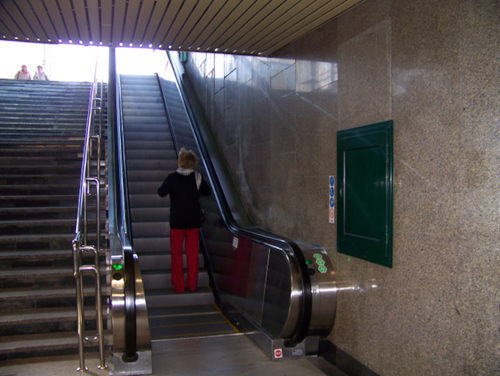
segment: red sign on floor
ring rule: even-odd
[[[282,348],[278,348],[274,350],[274,357],[277,358],[283,358]]]

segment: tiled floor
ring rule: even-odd
[[[297,375],[320,376],[325,376],[309,359],[289,360],[277,362],[272,361],[249,339],[243,335],[225,337],[196,338],[153,343],[153,375],[198,375],[206,376],[213,375],[222,376],[226,375],[291,376]],[[81,374],[75,370],[79,364],[78,356],[67,356],[63,357],[31,360],[20,360],[0,363],[0,376],[57,376],[76,375]],[[89,354],[86,359],[86,365],[90,370],[85,374],[103,376],[108,375],[108,371],[97,370],[99,360],[96,354]]]

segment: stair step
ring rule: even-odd
[[[51,244],[55,243],[70,244],[75,237],[75,233],[65,233],[61,234],[38,234],[16,235],[0,235],[0,244],[2,244],[2,247],[6,247],[10,244],[16,247],[23,246],[25,247],[26,244]],[[95,239],[96,236],[95,233],[89,233],[88,236],[89,239]],[[54,249],[53,246],[49,248]]]
[[[4,301],[26,299],[30,299],[67,298],[76,297],[76,288],[75,286],[53,287],[45,287],[13,288],[0,290],[0,301]],[[84,287],[84,296],[95,296],[95,287]],[[109,286],[102,286],[102,296],[108,296],[111,294],[111,290]]]
[[[29,204],[34,204],[32,213],[42,213],[46,208],[48,212],[55,211],[59,208],[63,211],[70,208],[76,208],[78,197],[75,193],[75,195],[58,195],[48,196],[41,195],[19,196],[0,196],[0,213],[9,213],[8,209],[13,211],[18,210],[23,210],[27,208],[29,209]],[[87,205],[91,211],[95,211],[96,198],[94,195],[87,198]],[[105,202],[106,196],[106,191],[101,188],[100,202],[101,206]]]
[[[76,217],[74,218],[64,219],[29,219],[10,221],[0,221],[0,229],[2,228],[11,227],[12,229],[16,227],[18,228],[29,227],[34,231],[34,228],[44,228],[48,226],[53,227],[56,232],[60,227],[74,226],[76,223]],[[87,218],[87,223],[96,225],[96,220],[95,215],[94,218]],[[103,223],[105,219],[101,219],[101,223]]]
[[[35,259],[42,258],[46,259],[61,258],[73,258],[72,250],[68,248],[68,250],[30,250],[8,251],[0,251],[0,260],[5,260],[14,259],[18,260],[27,259]]]
[[[6,355],[10,353],[18,353],[49,352],[46,356],[48,355],[55,350],[68,349],[77,349],[78,345],[78,337],[76,332],[62,332],[60,333],[53,333],[33,334],[21,336],[10,336],[2,337],[2,341],[0,341],[0,355]],[[112,337],[110,333],[105,333],[104,339],[105,345],[110,345],[112,342]],[[99,346],[94,342],[84,342],[85,347],[94,347]],[[10,357],[2,357],[4,361]],[[29,355],[25,357],[30,357]]]
[[[5,194],[10,194],[8,193],[17,194],[22,192],[28,195],[31,194],[46,194],[53,193],[66,194],[77,193],[79,188],[79,184],[75,183],[71,184],[45,184],[23,185],[18,184],[6,185],[0,185],[0,191]]]
[[[68,267],[66,268],[49,267],[47,268],[38,268],[20,269],[0,270],[0,278],[6,278],[19,277],[17,278],[26,277],[35,277],[58,276],[73,276],[73,268]]]
[[[61,145],[74,144],[83,145],[84,137],[66,136],[50,136],[44,135],[38,136],[14,135],[2,135],[1,144],[27,145]]]
[[[43,236],[52,234],[56,235],[73,234],[74,237],[76,222],[76,215],[75,218],[71,218],[66,220],[38,220],[37,222],[33,221],[21,221],[16,224],[10,223],[0,222],[0,237],[7,236],[19,236],[30,235]],[[87,219],[88,227],[88,231],[96,231],[96,220]],[[106,225],[106,221],[104,219],[100,221],[101,233]]]
[[[77,309],[74,307],[64,307],[60,308],[43,308],[28,310],[21,310],[5,311],[0,313],[0,328],[5,326],[16,325],[40,323],[73,321],[77,319]],[[85,319],[95,319],[96,315],[96,311],[95,307],[84,307],[84,315]],[[103,311],[103,317],[108,318],[110,315],[106,307]]]

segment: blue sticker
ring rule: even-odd
[[[333,176],[331,177],[330,178],[330,185],[334,186],[332,185],[334,185],[334,181],[335,181]]]
[[[330,196],[333,196],[334,194],[334,189],[332,188],[330,188]]]
[[[330,200],[330,207],[333,208],[334,206],[334,200],[332,197]]]

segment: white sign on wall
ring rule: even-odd
[[[329,222],[331,223],[335,223],[335,180],[334,176],[330,176],[329,179]]]

